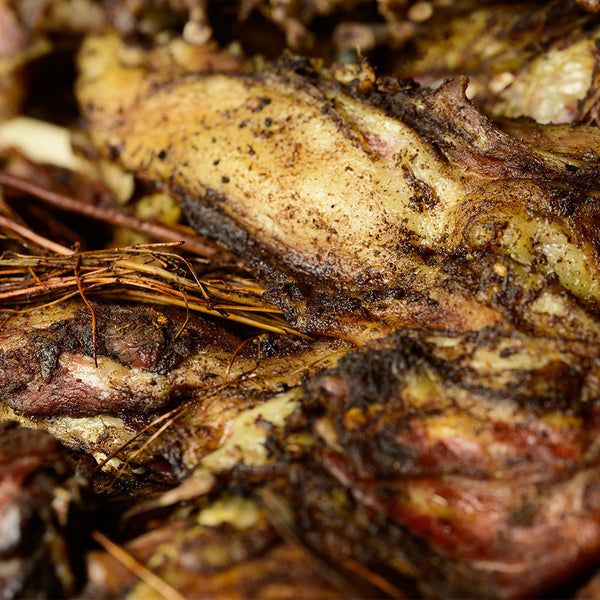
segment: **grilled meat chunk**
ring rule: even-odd
[[[389,79],[377,81],[368,69],[325,74],[314,71],[306,61],[287,62],[261,72],[192,74],[167,80],[164,73],[152,73],[141,63],[134,67],[119,60],[123,50],[111,35],[89,39],[81,52],[78,97],[96,147],[139,177],[159,184],[180,199],[197,231],[214,238],[246,258],[252,267],[276,280],[283,275],[297,284],[301,296],[313,291],[359,299],[357,312],[370,313],[355,331],[340,333],[357,341],[373,335],[366,322],[387,322],[388,330],[399,325],[423,326],[425,319],[414,318],[433,304],[443,319],[470,331],[505,320],[537,326],[530,306],[514,301],[535,289],[578,314],[578,304],[569,294],[596,310],[600,299],[598,250],[594,227],[598,206],[596,195],[600,184],[596,157],[585,152],[597,142],[598,132],[589,128],[576,129],[577,159],[553,146],[554,153],[509,135],[477,111],[464,95],[465,80],[451,80],[436,90],[422,89],[409,82]],[[509,281],[514,290],[510,300],[502,298],[502,289]],[[418,310],[406,307],[417,298]]]
[[[87,516],[93,461],[85,456],[71,454],[47,433],[36,429],[20,427],[17,423],[0,422],[0,595],[3,599],[24,598],[52,598],[69,596],[77,592],[83,581],[84,569],[82,548],[86,548]]]
[[[95,305],[94,318],[83,302],[72,302],[44,308],[10,319],[0,332],[0,418],[47,430],[71,448],[92,454],[99,463],[115,455],[105,468],[114,471],[127,466],[130,478],[142,472],[173,482],[201,464],[210,472],[231,468],[235,463],[263,463],[270,429],[280,429],[299,406],[299,385],[302,380],[336,364],[338,358],[351,349],[348,344],[334,340],[310,341],[265,334],[247,343],[221,325],[177,310],[125,305]],[[169,427],[145,450],[147,439],[161,426]]]
[[[598,346],[519,336],[505,336],[489,331],[461,336],[405,331],[342,358],[336,369],[315,378],[306,386],[307,402],[325,411],[317,426],[325,443],[314,462],[300,466],[298,475],[278,484],[292,510],[300,511],[295,521],[314,548],[326,548],[333,558],[336,536],[343,545],[344,532],[324,526],[330,514],[349,509],[355,515],[372,510],[388,523],[381,548],[355,542],[368,536],[377,519],[368,518],[346,543],[352,558],[383,574],[395,569],[400,577],[410,577],[424,596],[519,597],[542,594],[587,567],[600,551],[598,487],[600,447],[597,442],[598,404]],[[344,493],[330,492],[330,498],[347,498],[333,509],[316,494],[305,493],[301,502],[296,497],[298,486],[313,478],[315,490],[328,487],[320,478],[326,473]],[[395,548],[386,555],[382,547]],[[402,543],[392,544],[395,535]]]

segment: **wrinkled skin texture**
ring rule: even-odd
[[[597,133],[588,127],[570,130],[569,144],[561,144],[565,129],[505,121],[497,125],[479,113],[464,95],[464,81],[450,81],[433,92],[406,82],[372,79],[368,70],[330,75],[315,72],[306,61],[289,62],[259,73],[191,75],[153,85],[142,67],[119,68],[118,54],[102,53],[110,39],[95,38],[82,51],[79,97],[96,145],[141,178],[161,184],[182,201],[195,228],[244,256],[259,273],[288,286],[288,316],[319,331],[309,300],[316,298],[339,311],[321,318],[322,331],[332,332],[331,324],[355,319],[354,326],[333,330],[360,343],[406,322],[424,329],[397,333],[341,360],[337,369],[314,378],[305,386],[305,426],[322,440],[288,452],[285,438],[264,471],[268,489],[288,507],[294,534],[332,563],[341,555],[384,577],[391,587],[428,596],[518,597],[541,594],[588,566],[600,550],[596,424],[598,377],[598,251],[594,227],[597,211],[597,158],[587,151],[597,143]],[[92,65],[100,56],[110,67],[110,80],[123,94],[100,96],[104,77]],[[386,326],[369,329],[378,308]],[[442,329],[444,320],[449,333],[426,334],[426,329]]]
[[[157,182],[182,201],[194,228],[244,256],[251,266],[274,281],[292,281],[304,299],[318,293],[337,297],[337,304],[358,303],[351,319],[339,318],[339,335],[361,342],[404,325],[442,327],[444,322],[467,331],[502,322],[525,322],[529,328],[544,328],[544,319],[559,312],[585,330],[597,331],[596,317],[584,317],[579,301],[597,311],[600,298],[598,250],[594,224],[598,209],[597,157],[585,152],[599,140],[595,130],[583,127],[574,131],[574,145],[563,154],[551,134],[545,136],[545,149],[510,135],[477,111],[464,96],[465,80],[451,80],[434,92],[400,80],[374,80],[370,71],[332,73],[348,85],[313,70],[307,62],[292,61],[261,72],[191,74],[173,80],[140,64],[124,66],[120,59],[123,48],[109,35],[90,39],[81,52],[78,97],[96,147],[142,179]],[[295,323],[320,332],[314,303],[308,302]],[[298,302],[282,294],[279,301],[292,321]],[[531,306],[533,289],[535,299],[546,293],[551,309]],[[502,298],[509,281],[514,292]]]

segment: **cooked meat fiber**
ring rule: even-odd
[[[594,195],[600,184],[597,160],[584,152],[597,143],[597,132],[588,128],[574,129],[577,144],[567,156],[556,146],[538,151],[534,145],[505,133],[473,107],[464,94],[465,80],[452,80],[434,91],[393,79],[375,80],[370,69],[318,73],[305,61],[288,61],[260,72],[192,74],[171,79],[163,73],[149,72],[145,65],[124,65],[118,60],[123,48],[110,35],[89,39],[81,51],[78,97],[97,148],[139,177],[164,187],[181,200],[195,228],[238,253],[271,281],[292,280],[303,298],[319,293],[354,301],[359,322],[338,320],[339,334],[360,342],[401,325],[442,327],[446,322],[456,329],[471,330],[503,322],[532,328],[559,312],[576,322],[583,320],[581,302],[596,312],[600,298],[598,251],[594,222],[599,209]],[[303,316],[312,316],[310,301]],[[543,295],[546,301],[531,307]]]

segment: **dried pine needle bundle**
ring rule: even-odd
[[[33,231],[0,195],[0,233],[12,246],[0,255],[0,307],[3,313],[13,314],[79,296],[89,305],[88,300],[94,298],[131,301],[176,306],[278,333],[294,333],[279,316],[281,310],[262,299],[265,289],[230,263],[223,265],[209,260],[219,256],[213,248],[204,248],[201,238],[188,240],[184,230],[181,240],[117,248],[82,251],[66,247]],[[137,221],[114,209],[99,209],[79,202],[75,199],[44,190],[32,184],[1,173],[0,182],[23,189],[52,204],[117,225],[124,224],[136,228]],[[177,237],[177,229],[144,222],[139,227],[156,236]],[[192,253],[203,257],[187,258],[175,251],[187,250],[189,245]]]
[[[56,302],[79,295],[86,298],[96,296],[177,306],[280,333],[292,332],[278,317],[279,309],[260,299],[264,290],[252,281],[233,274],[216,277],[199,277],[190,261],[166,250],[170,245],[156,245],[84,252],[65,255],[41,256],[24,254],[6,253],[0,258],[0,304],[7,312],[18,312],[17,306]]]

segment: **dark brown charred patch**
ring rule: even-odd
[[[0,343],[0,399],[20,413],[40,415],[65,414],[76,415],[146,413],[157,410],[160,406],[187,398],[190,390],[186,383],[170,379],[172,371],[197,353],[208,352],[209,348],[233,355],[241,340],[224,328],[199,317],[168,308],[162,310],[141,306],[98,305],[94,307],[95,329],[89,309],[83,308],[69,318],[49,317],[47,327],[5,332],[5,344]],[[127,383],[127,373],[115,374],[98,372],[98,381],[92,384],[87,376],[78,375],[78,369],[93,369],[93,359],[106,357],[129,369],[132,376],[138,371],[163,377],[161,385],[170,387],[167,394],[159,398],[150,378],[146,376],[142,383]],[[203,374],[207,386],[216,375],[208,367]],[[16,347],[10,340],[18,335],[22,345]],[[60,360],[67,360],[68,366],[61,365]]]
[[[93,461],[87,457],[72,455],[48,434],[40,430],[22,427],[13,422],[0,423],[0,529],[3,533],[0,542],[0,588],[7,598],[30,597],[44,598],[63,597],[76,593],[84,580],[83,549],[88,542],[87,538],[90,528],[87,516]]]

